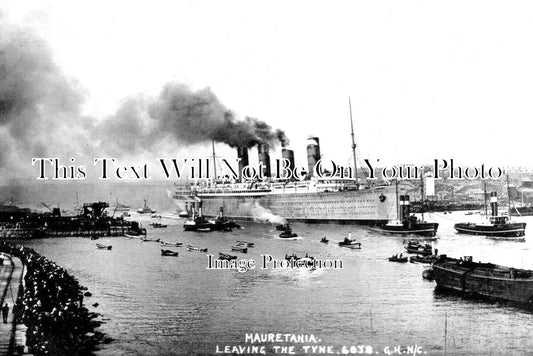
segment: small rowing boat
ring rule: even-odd
[[[394,255],[388,258],[389,261],[394,262],[405,263],[409,261],[409,257],[407,256],[403,256],[403,253],[399,253],[399,254]]]
[[[141,241],[146,242],[158,242],[160,241],[159,237],[158,239],[151,239],[146,237],[142,237],[141,240]]]
[[[164,256],[173,256],[178,257],[178,252],[170,250],[165,249],[161,249],[161,255]]]
[[[247,253],[248,249],[247,247],[235,245],[233,246],[231,246],[231,250],[234,251],[242,252],[243,253]]]
[[[166,224],[162,224],[158,222],[154,222],[149,225],[153,227],[154,228],[166,228],[167,226]]]
[[[112,246],[110,245],[105,245],[97,243],[96,246],[99,249],[104,249],[111,250],[112,248]]]
[[[237,259],[237,256],[232,255],[223,253],[219,253],[219,259],[224,260],[228,260],[228,261],[232,260]]]
[[[160,244],[163,246],[171,246],[180,247],[184,244],[180,242],[177,242],[173,243],[168,241],[162,240],[160,240]]]
[[[186,247],[188,251],[193,251],[206,252],[209,250],[206,248],[202,248],[195,246],[191,245],[187,245]]]
[[[254,247],[254,243],[243,241],[237,240],[236,244],[237,246]]]

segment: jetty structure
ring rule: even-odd
[[[105,210],[110,206],[105,202],[85,203],[77,215],[69,216],[64,216],[59,208],[54,208],[49,212],[32,212],[28,209],[18,208],[12,206],[8,209],[0,210],[0,238],[23,238],[66,237],[68,236],[85,237],[118,236],[123,236],[124,234],[135,235],[142,235],[146,234],[146,229],[139,223],[135,221],[124,220],[121,216],[117,218],[108,216]]]

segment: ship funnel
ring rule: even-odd
[[[294,151],[289,149],[283,148],[282,151],[282,158],[287,160],[289,161],[289,165],[288,170],[289,168],[292,172],[294,170],[295,164],[294,155]],[[288,177],[284,177],[282,178],[286,178]]]
[[[491,206],[491,210],[492,216],[497,216],[498,214],[498,208],[497,197],[497,193],[495,192],[491,192],[490,202]]]
[[[307,149],[308,169],[308,177],[312,177],[314,172],[314,168],[316,164],[320,159],[321,155],[320,153],[319,138],[317,137],[311,137],[308,141]]]
[[[263,174],[264,172],[264,177],[270,177],[271,175],[271,168],[270,163],[269,148],[267,144],[261,143],[262,144],[258,144],[258,162],[264,166]]]
[[[201,201],[199,202],[198,203],[198,216],[201,217],[203,216],[202,211],[202,201]]]
[[[398,220],[403,220],[404,216],[404,197],[405,196],[401,195],[399,197],[399,204],[398,202],[399,207],[398,216]]]
[[[410,199],[409,195],[405,195],[404,198],[404,219],[409,219],[410,213]]]
[[[238,170],[239,176],[239,178],[242,182],[242,172],[244,168],[245,167],[249,165],[248,149],[245,147],[237,147],[237,154],[238,158],[240,158],[238,165],[239,165],[239,172]]]
[[[410,206],[409,195],[402,195],[398,198],[400,198],[399,205],[399,219],[403,221],[407,220],[409,219],[410,211]]]

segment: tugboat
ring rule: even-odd
[[[280,238],[285,238],[283,239],[292,238],[296,238],[298,235],[292,231],[292,230],[289,225],[290,224],[286,224],[284,230],[279,235]]]
[[[498,209],[497,196],[496,192],[491,192],[491,215],[488,220],[482,223],[473,223],[469,222],[463,223],[457,223],[454,227],[458,233],[474,235],[484,235],[491,238],[524,241],[525,239],[525,233],[526,223],[518,222],[511,222],[509,216],[498,216]]]
[[[415,235],[427,237],[435,237],[439,223],[428,222],[424,221],[422,216],[422,220],[418,219],[415,215],[410,215],[410,206],[409,195],[402,195],[399,197],[398,214],[399,218],[377,228],[379,231],[391,234],[404,235]]]
[[[154,214],[156,211],[153,210],[147,206],[147,201],[148,200],[144,199],[144,206],[143,208],[139,208],[137,211],[138,214]]]
[[[438,287],[458,291],[463,293],[503,300],[510,301],[532,305],[533,300],[533,271],[502,266],[490,263],[473,262],[472,256],[458,259],[450,258],[445,255],[441,255],[432,265],[432,273]]]
[[[354,249],[360,249],[361,247],[361,243],[356,241],[356,240],[351,238],[351,233],[349,233],[348,237],[345,237],[344,240],[338,243],[340,247],[344,247]]]
[[[183,226],[185,231],[209,232],[213,229],[214,225],[207,220],[202,214],[202,203],[200,200],[198,203],[198,213],[196,213],[196,209],[193,209],[193,214],[192,219],[185,222]]]
[[[223,207],[220,207],[219,212],[219,216],[218,216],[213,220],[208,220],[211,225],[211,230],[218,231],[231,231],[235,229],[241,228],[242,227],[233,220],[228,220],[224,215],[223,211]]]
[[[325,243],[325,244],[329,243],[329,240],[324,236],[320,241],[321,243]]]

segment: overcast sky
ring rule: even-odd
[[[139,94],[156,96],[167,82],[181,82],[196,90],[208,87],[237,118],[255,117],[287,132],[298,161],[305,162],[305,140],[310,135],[320,136],[324,156],[343,163],[350,158],[350,131],[348,97],[351,97],[356,138],[362,157],[391,163],[430,163],[433,158],[452,159],[458,164],[471,165],[483,164],[533,166],[531,155],[533,78],[533,3],[521,1],[242,1],[42,1],[0,0],[3,21],[11,26],[31,29],[50,46],[53,60],[64,73],[77,81],[85,96],[83,111],[101,121],[113,114],[126,97]]]

